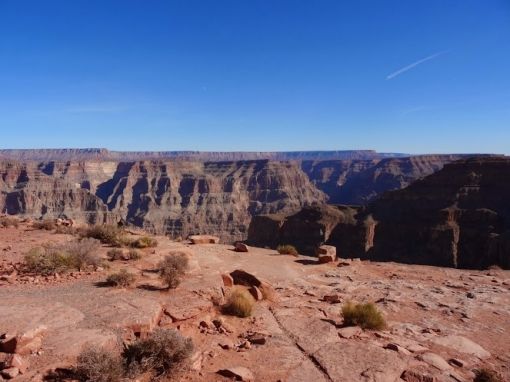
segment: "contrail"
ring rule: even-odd
[[[447,52],[442,51],[444,52],[438,52],[417,61],[398,70],[388,75],[386,78],[388,80],[392,79],[409,70],[427,61],[434,59],[443,54]]]

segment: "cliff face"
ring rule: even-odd
[[[324,161],[302,161],[302,167],[316,187],[326,193],[329,197],[329,203],[336,204],[346,204],[363,205],[373,200],[387,191],[403,189],[415,181],[431,174],[441,169],[444,165],[466,157],[465,155],[421,155],[399,158],[392,158],[364,160],[350,160],[340,161],[336,160]]]
[[[86,162],[44,163],[24,162],[1,162],[0,173],[2,177],[0,207],[10,214],[21,214],[36,217],[48,217],[65,216],[88,222],[110,222],[122,219],[127,222],[156,232],[185,237],[192,233],[209,233],[216,234],[229,241],[245,239],[251,216],[260,214],[289,213],[313,202],[326,200],[326,196],[312,185],[297,163],[260,161],[222,162],[149,161],[133,162]]]
[[[510,269],[510,158],[487,158],[467,160],[446,165],[444,169],[402,190],[388,193],[370,205],[364,215],[372,217],[374,221],[364,226],[372,226],[374,233],[372,243],[365,242],[366,251],[365,256],[373,259],[468,268],[481,268],[496,264]],[[368,233],[365,238],[370,239]]]

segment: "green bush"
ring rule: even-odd
[[[157,247],[158,243],[156,239],[148,236],[144,236],[142,237],[137,239],[130,244],[135,248],[143,249],[146,248],[152,248]]]
[[[355,304],[351,302],[347,302],[342,308],[342,312],[345,326],[359,326],[364,329],[380,330],[385,328],[386,326],[385,320],[381,313],[373,303],[359,304]]]
[[[107,277],[106,282],[109,285],[119,287],[128,287],[132,285],[135,281],[137,277],[133,274],[128,272],[124,269],[121,269],[119,272],[111,274]]]
[[[24,258],[26,267],[29,272],[45,275],[68,271],[72,269],[81,270],[89,266],[97,267],[101,264],[101,259],[97,253],[99,246],[99,241],[92,239],[83,239],[56,245],[50,244],[39,247],[33,248],[26,254]]]
[[[241,287],[235,287],[231,292],[228,297],[226,304],[222,308],[223,313],[243,318],[251,315],[255,300],[248,290]]]
[[[474,382],[503,382],[503,380],[495,371],[485,368],[480,369],[475,371],[475,375]]]
[[[188,258],[183,254],[170,254],[165,257],[159,264],[159,270],[161,279],[167,284],[169,289],[176,288],[180,284],[181,280],[185,273],[188,267]]]
[[[114,225],[96,225],[86,229],[83,233],[83,237],[93,238],[98,240],[102,243],[116,247],[119,247],[126,244],[125,234],[123,230],[118,227]]]
[[[286,244],[288,245],[279,245],[277,248],[277,250],[279,254],[283,254],[296,256],[298,255],[298,251],[297,250],[294,246],[290,245]]]
[[[95,382],[116,382],[120,381],[123,375],[123,371],[122,362],[119,356],[114,355],[106,350],[89,347],[84,350],[78,355],[77,364],[75,371],[76,376],[80,381]]]
[[[148,338],[139,340],[127,346],[123,353],[126,367],[128,371],[129,375],[136,375],[140,373],[149,371],[157,373],[158,375],[167,374],[174,371],[186,361],[192,355],[194,348],[191,339],[183,337],[177,330],[171,329],[164,329],[158,328]]]
[[[18,228],[19,226],[19,221],[17,218],[6,216],[2,216],[4,217],[0,217],[0,226],[7,228],[8,227],[13,227]]]

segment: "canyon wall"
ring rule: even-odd
[[[286,216],[314,203],[364,204],[389,190],[401,188],[441,168],[445,164],[460,158],[455,155],[398,158],[386,158],[351,160],[276,161],[272,160],[215,161],[158,160],[148,161],[77,160],[71,161],[30,161],[0,160],[0,210],[4,212],[38,218],[69,217],[86,223],[125,222],[158,233],[165,233],[175,237],[184,237],[194,233],[218,234],[224,241],[245,240],[252,217],[263,214],[282,214]],[[80,155],[102,155],[100,151],[85,152],[81,150]]]
[[[198,233],[218,234],[225,241],[243,240],[246,236],[248,226],[252,216],[260,214],[289,213],[317,201],[326,202],[326,196],[314,187],[296,162],[273,162],[266,161],[216,162],[156,161],[124,162],[91,161],[83,162],[51,162],[47,163],[0,161],[1,188],[0,207],[3,212],[34,217],[55,217],[64,216],[91,223],[112,222],[121,220],[157,233],[165,233],[175,237]]]
[[[387,192],[366,206],[357,207],[337,206],[307,206],[301,212],[285,215],[259,216],[254,218],[249,228],[249,241],[261,246],[275,247],[279,244],[293,244],[305,254],[313,253],[311,249],[325,243],[336,246],[339,257],[386,261],[453,267],[483,269],[495,264],[510,270],[510,158],[498,157],[486,157],[463,160],[445,165],[443,169],[400,190]]]

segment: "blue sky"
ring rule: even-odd
[[[510,0],[371,0],[245,0],[179,0],[72,0],[0,0],[0,148],[71,147],[104,147],[120,150],[257,150],[373,149],[389,152],[494,152],[510,154]]]

